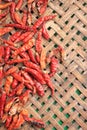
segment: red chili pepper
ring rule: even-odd
[[[52,92],[52,96],[54,93],[54,86],[51,81],[50,77],[47,73],[43,73],[43,75],[44,79],[48,86],[51,90]]]
[[[8,11],[5,12],[1,14],[0,15],[0,20],[5,17],[6,17],[6,16],[8,13]]]
[[[4,110],[6,113],[9,112],[9,111],[13,104],[17,103],[19,100],[19,98],[17,97],[13,97],[15,98],[10,98],[6,103],[4,109]]]
[[[5,28],[0,28],[0,36],[1,36],[9,32],[14,28],[10,27],[3,27]]]
[[[18,0],[18,3],[16,5],[16,10],[18,11],[21,7],[23,4],[23,0]]]
[[[40,27],[44,21],[44,17],[41,17],[34,23],[33,28],[34,29],[36,29]]]
[[[23,91],[24,87],[25,87],[23,83],[20,83],[16,88],[16,95],[21,95],[21,94]]]
[[[32,40],[32,38],[36,32],[32,32],[27,36],[23,39],[24,44],[25,43],[28,42],[31,38]]]
[[[58,65],[58,59],[57,59],[54,57],[51,58],[51,59],[50,72],[51,72],[50,75],[51,77],[54,76],[55,72],[56,73]]]
[[[42,1],[41,5],[38,9],[40,15],[44,14],[44,13],[46,10],[48,2],[48,0],[43,0]],[[40,1],[41,1],[41,0],[40,0]]]
[[[5,27],[14,27],[18,29],[18,28],[21,29],[28,31],[33,31],[33,29],[31,27],[23,25],[12,23],[14,24],[6,24]]]
[[[37,52],[35,56],[37,63],[40,63],[40,56]]]
[[[0,82],[4,76],[4,74],[3,67],[0,67]]]
[[[31,25],[32,21],[32,15],[29,11],[28,16],[28,24]]]
[[[36,80],[42,84],[45,84],[45,81],[43,77],[40,72],[39,72],[36,70],[30,68],[24,67],[23,69],[27,72],[29,72]]]
[[[49,40],[50,37],[48,33],[44,23],[43,22],[42,29],[42,33],[43,37],[47,40]]]
[[[23,33],[17,38],[15,42],[17,42],[21,41],[31,33],[32,32],[27,32]]]
[[[8,7],[13,3],[11,1],[10,3],[0,4],[0,9],[4,9]]]
[[[5,72],[5,76],[9,75],[13,73],[18,70],[18,67],[14,66],[12,67],[8,70]]]
[[[6,92],[3,91],[0,97],[0,118],[2,118],[4,113],[4,108],[6,101]]]
[[[54,19],[57,15],[49,15],[44,17],[44,21],[46,21]]]
[[[26,52],[21,52],[20,55],[22,58],[25,58],[29,60],[30,59],[28,53]]]
[[[12,35],[10,38],[11,41],[14,42],[15,42],[16,39],[19,38],[20,34],[21,36],[21,31],[17,31],[19,32],[16,32],[13,34]]]
[[[15,73],[10,74],[16,79],[16,80],[20,82],[24,82],[23,77],[19,75],[19,74],[15,72]]]
[[[34,85],[34,83],[32,79],[28,73],[22,70],[21,72],[23,76],[25,79],[26,80],[28,80],[31,85]]]
[[[11,48],[11,46],[14,47],[14,44],[14,43],[8,40],[3,39],[3,42],[8,45],[11,45],[9,47]],[[16,48],[14,48],[14,49],[15,49]]]
[[[24,83],[27,89],[32,90],[33,90],[33,86],[32,86],[28,83]]]
[[[14,14],[15,10],[15,5],[16,7],[15,2],[12,2],[10,9],[10,13],[12,21],[15,22]]]
[[[36,51],[40,54],[41,54],[42,48],[41,41],[42,43],[42,28],[38,33],[38,35],[36,40],[36,44],[35,48],[36,46]]]
[[[9,95],[11,87],[12,81],[13,81],[13,77],[11,76],[7,76],[6,79],[4,87],[4,89],[7,95]]]
[[[28,16],[27,15],[27,11],[25,10],[24,9],[23,14],[22,21],[25,26],[27,23]]]
[[[16,88],[18,84],[18,82],[14,77],[12,84],[11,85],[12,89]]]
[[[18,120],[18,115],[16,115],[18,114],[14,115],[13,119],[11,120],[12,122],[11,121],[8,127],[8,130],[13,130]]]
[[[11,50],[9,46],[6,46],[5,49],[5,58],[4,59],[6,63],[8,61],[10,56]]]
[[[23,94],[19,96],[20,101],[24,104],[26,104],[26,103],[29,99],[29,95],[31,91],[32,90],[26,90]]]
[[[12,120],[12,116],[8,115],[5,125],[7,129],[10,125]]]
[[[14,14],[15,22],[19,24],[23,25],[23,23],[19,16],[17,12],[14,12]]]
[[[2,62],[5,55],[5,53],[4,46],[0,46],[0,62]]]
[[[15,59],[7,61],[7,64],[11,64],[24,62],[29,60],[25,58],[20,59],[22,58],[18,59]]]
[[[37,63],[37,61],[36,60],[33,52],[32,49],[28,49],[28,51],[29,57],[32,62]]]
[[[33,69],[38,71],[38,72],[42,73],[41,69],[40,69],[39,65],[36,64],[30,61],[28,63],[27,61],[25,62],[24,63],[25,66]]]
[[[29,49],[33,47],[34,43],[33,40],[30,40],[30,41],[22,46],[16,50],[15,51],[13,55],[13,57],[16,56],[22,52],[24,52]]]
[[[45,126],[44,122],[41,120],[40,119],[38,120],[34,118],[30,118],[26,115],[23,115],[24,119],[25,120],[31,124],[31,125],[36,126],[40,128],[44,128]]]
[[[38,93],[38,95],[42,97],[42,95],[43,97],[45,93],[44,92],[43,86],[38,82],[35,80],[34,81],[35,85],[37,93]]]

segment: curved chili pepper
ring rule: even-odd
[[[18,70],[18,67],[14,66],[12,67],[8,70],[5,72],[5,76],[9,75],[13,73]]]
[[[34,81],[35,85],[37,93],[38,93],[38,95],[42,97],[42,95],[43,97],[45,93],[44,92],[43,86],[38,82],[35,80]]]
[[[47,40],[49,40],[50,37],[48,33],[44,23],[43,22],[42,29],[42,33],[43,37]]]
[[[37,63],[33,52],[32,49],[28,49],[28,51],[29,57],[32,62]]]
[[[0,67],[0,79],[1,81],[4,76],[4,74],[3,67]]]
[[[20,101],[24,104],[26,104],[26,103],[29,99],[29,95],[31,91],[32,90],[26,90],[23,94],[19,96]]]
[[[50,72],[51,72],[50,75],[51,77],[54,76],[55,72],[56,73],[58,65],[58,60],[54,57],[51,58],[51,59]]]
[[[19,32],[15,32],[15,33],[11,35],[10,40],[13,42],[21,35],[21,31],[17,31]]]
[[[22,92],[24,88],[25,87],[23,83],[20,83],[16,88],[16,95],[21,95]]]
[[[50,77],[47,73],[43,73],[43,75],[44,79],[48,86],[51,90],[52,92],[52,96],[54,93],[54,86],[51,81]]]
[[[25,66],[36,70],[41,73],[42,73],[41,69],[40,69],[39,65],[36,64],[30,61],[29,62],[28,61],[24,62],[24,64]]]
[[[8,7],[13,3],[11,1],[10,3],[0,4],[0,9],[4,9]]]
[[[0,15],[0,20],[5,17],[8,13],[8,11],[5,12],[1,14]]]
[[[6,93],[7,92],[3,91],[1,96],[0,97],[0,118],[2,118],[4,113],[4,108],[6,101]]]
[[[21,7],[23,3],[23,0],[18,0],[18,3],[16,5],[16,10],[18,11]]]
[[[23,77],[18,74],[18,73],[15,72],[11,74],[16,80],[20,82],[24,82]]]
[[[17,12],[14,12],[14,16],[15,22],[22,25],[23,23],[19,16]]]
[[[0,28],[0,36],[1,36],[9,32],[14,28],[10,27],[3,27],[5,28]]]
[[[15,42],[17,42],[21,41],[31,33],[32,32],[27,32],[23,33],[17,38]]]
[[[7,64],[11,64],[24,62],[29,60],[25,58],[20,59],[22,58],[18,59],[15,59],[7,61]]]
[[[16,103],[12,105],[9,111],[9,115],[14,116],[17,112],[19,104],[20,103]]]
[[[32,40],[32,38],[36,32],[35,30],[34,32],[32,32],[27,36],[23,39],[24,44],[25,43],[29,41],[31,38]]]
[[[28,115],[23,115],[24,119],[25,120],[31,124],[31,125],[36,126],[40,128],[44,128],[45,126],[44,122],[41,120],[40,119],[38,120],[34,118],[29,118]]]
[[[23,69],[27,72],[28,72],[38,81],[42,84],[45,84],[45,81],[41,73],[36,70],[30,68],[24,67]]]
[[[23,76],[25,79],[26,80],[28,80],[31,85],[34,85],[34,83],[32,79],[28,73],[22,70],[21,72]]]
[[[33,47],[34,43],[33,40],[30,40],[30,41],[22,46],[16,50],[15,51],[13,55],[13,57],[16,56],[22,52],[24,52],[29,49]]]
[[[15,2],[12,2],[10,9],[10,12],[11,18],[13,21],[14,23],[15,21],[14,15],[15,9],[15,5],[16,7]]]
[[[40,54],[41,54],[42,48],[41,41],[42,43],[42,28],[38,33],[38,35],[36,39],[36,44],[35,48],[36,46],[36,51]]]
[[[46,67],[46,54],[47,54],[45,49],[42,49],[40,59],[40,65],[42,70],[44,70]]]
[[[5,49],[5,58],[4,59],[6,63],[8,61],[10,56],[11,50],[9,46],[6,46]]]
[[[28,83],[24,83],[27,89],[33,90],[33,86],[32,86]]]

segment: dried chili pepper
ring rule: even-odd
[[[12,35],[10,38],[10,39],[13,43],[21,34],[21,31],[17,31],[19,32],[16,32],[13,34]]]
[[[8,7],[13,3],[11,1],[10,3],[0,4],[0,9],[4,9]]]
[[[50,89],[51,89],[52,95],[54,94],[54,86],[52,82],[51,81],[50,77],[47,73],[43,73],[43,76],[45,81]]]
[[[26,103],[29,99],[29,95],[31,91],[32,90],[26,90],[23,94],[19,96],[20,101],[24,104],[26,104]]]
[[[22,21],[25,26],[27,23],[28,16],[27,15],[27,11],[25,10],[23,10],[23,14]]]
[[[5,112],[9,112],[9,111],[13,104],[18,102],[19,101],[18,97],[15,97],[10,99],[6,102],[4,110]]]
[[[10,115],[8,115],[5,125],[7,129],[9,127],[12,120],[12,116]]]
[[[29,57],[32,62],[37,63],[33,52],[32,49],[28,49],[28,51]]]
[[[18,59],[15,59],[7,61],[7,64],[11,64],[24,62],[29,60],[25,58],[20,59],[22,58]]]
[[[16,88],[18,84],[18,81],[14,78],[12,83],[11,86],[12,89]]]
[[[5,72],[5,76],[9,75],[13,73],[18,70],[18,67],[14,66],[12,67],[8,70]]]
[[[40,59],[40,65],[42,70],[46,69],[46,50],[44,49],[42,49]]]
[[[22,52],[24,52],[29,49],[33,47],[34,43],[33,40],[30,40],[29,42],[25,44],[21,47],[16,50],[15,51],[13,55],[13,57],[16,56]]]
[[[0,36],[1,36],[9,32],[14,28],[10,27],[3,27],[5,28],[0,28]]]
[[[4,75],[3,67],[0,67],[0,79],[1,81]]]
[[[36,44],[35,48],[36,46],[36,52],[37,50],[38,54],[41,54],[42,48],[41,41],[42,43],[42,28],[38,33],[38,35],[36,40]]]
[[[22,25],[23,23],[19,16],[17,12],[14,12],[14,16],[15,22]]]
[[[16,95],[21,95],[22,92],[24,88],[24,84],[22,83],[20,83],[16,88]]]
[[[0,20],[5,17],[6,17],[6,16],[8,13],[8,11],[5,12],[1,14],[0,15]]]
[[[41,120],[40,119],[38,120],[34,118],[30,118],[26,115],[23,115],[24,119],[24,120],[28,121],[31,125],[36,126],[40,128],[44,128],[45,126],[44,122]]]
[[[6,93],[7,92],[3,91],[0,97],[0,118],[2,118],[4,113],[4,108],[6,101]]]
[[[18,115],[17,114],[15,115],[14,116],[12,120],[12,121],[7,128],[9,129],[7,130],[13,130],[15,126],[15,124],[16,124],[18,119]]]
[[[5,53],[4,46],[0,46],[0,62],[2,62],[5,55]]]
[[[45,93],[44,92],[43,86],[38,82],[35,80],[34,81],[35,85],[37,93],[38,93],[38,95],[42,97],[42,95],[43,97]]]
[[[24,41],[22,42],[26,43],[27,42],[31,39],[32,39],[32,38],[36,32],[34,32],[36,31],[32,32],[22,40]]]
[[[7,76],[6,79],[4,87],[4,89],[7,95],[9,95],[11,87],[12,81],[13,81],[13,77],[11,76]]]
[[[5,58],[4,59],[6,63],[8,61],[10,56],[11,50],[9,46],[6,46],[5,49]]]
[[[26,52],[21,52],[20,55],[22,58],[25,58],[29,60],[30,59],[28,53]]]
[[[24,63],[25,66],[36,70],[41,73],[42,73],[41,69],[40,69],[39,65],[36,64],[30,61],[28,63],[27,61],[25,62]]]
[[[45,26],[45,23],[43,23],[42,28],[42,33],[43,37],[47,40],[49,40],[50,37]]]
[[[26,80],[28,80],[31,85],[34,85],[34,83],[32,79],[28,73],[22,70],[21,72],[23,76],[25,79]]]
[[[35,58],[36,58],[37,63],[40,63],[40,55],[36,52]]]
[[[41,73],[36,70],[30,68],[24,67],[23,69],[27,72],[28,72],[38,81],[42,84],[45,84],[45,81]]]
[[[23,0],[18,0],[18,3],[16,5],[16,10],[18,11],[21,7],[23,3]]]
[[[16,79],[16,80],[20,82],[24,82],[23,77],[19,75],[19,74],[15,72],[15,73],[10,74]]]
[[[16,7],[15,2],[12,2],[10,9],[10,12],[11,18],[13,21],[14,23],[15,21],[14,15],[15,9],[15,5]]]
[[[14,104],[13,104],[9,111],[9,115],[14,116],[17,112],[19,104],[18,102]]]

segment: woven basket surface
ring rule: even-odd
[[[50,40],[48,41],[43,39],[43,47],[46,48],[46,52],[50,51],[58,45],[60,45],[64,48],[65,52],[63,63],[59,63],[57,72],[52,79],[52,81],[55,87],[55,92],[53,98],[51,95],[51,91],[46,86],[45,91],[45,96],[41,98],[37,95],[31,96],[30,94],[30,97],[29,101],[26,106],[29,112],[29,115],[33,116],[36,118],[42,118],[46,125],[46,127],[39,130],[86,130],[87,130],[87,0],[50,0],[46,11],[44,15],[55,14],[57,15],[54,19],[49,21],[46,23],[46,27],[48,31],[50,36]],[[18,130],[38,130],[40,129],[38,128],[30,126],[27,122]],[[34,22],[37,18],[37,13],[35,14],[34,12],[33,17]],[[5,130],[4,126],[2,125],[1,124],[0,130]],[[26,8],[26,0],[25,1],[22,8]],[[7,22],[7,24],[10,20],[9,16],[8,15]],[[20,15],[21,17],[21,13],[20,11]]]

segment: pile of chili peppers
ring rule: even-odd
[[[29,98],[29,94],[33,95],[37,93],[40,97],[44,96],[44,85],[47,85],[51,90],[52,96],[54,93],[54,85],[52,84],[51,77],[56,73],[58,65],[58,59],[54,56],[58,54],[60,54],[60,58],[62,61],[63,51],[62,47],[58,46],[57,48],[52,50],[51,53],[47,53],[45,49],[45,48],[42,47],[42,38],[46,39],[44,40],[49,40],[50,37],[46,28],[45,23],[50,20],[51,20],[56,17],[56,15],[52,15],[44,16],[43,15],[46,10],[47,4],[48,4],[48,0],[27,0],[27,9],[22,9],[22,6],[24,1],[22,0],[15,1],[9,0],[2,0],[6,2],[3,2],[0,0],[0,21],[1,26],[0,31],[0,118],[5,125],[5,126],[8,130],[12,130],[17,129],[26,121],[32,125],[41,128],[45,127],[45,126],[44,122],[40,119],[30,118],[28,112],[24,106],[28,102]],[[39,18],[33,23],[32,22],[32,13],[36,8],[38,13]],[[11,19],[11,23],[5,23],[6,17],[9,15]],[[12,31],[14,30],[16,31],[12,34],[6,39],[3,37]],[[22,10],[22,16],[21,18],[19,14],[20,10]],[[49,65],[49,73],[48,71],[44,71]]]

